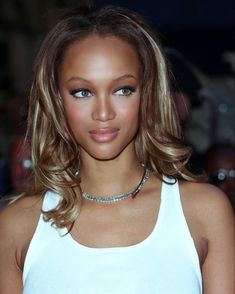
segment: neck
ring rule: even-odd
[[[116,158],[111,160],[107,160],[103,161],[92,158],[86,154],[85,156],[81,156],[81,169],[80,173],[81,177],[81,186],[82,190],[91,194],[107,196],[112,195],[124,193],[129,191],[139,184],[139,182],[143,176],[144,169],[139,162],[134,152],[132,154],[120,156]]]

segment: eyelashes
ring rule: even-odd
[[[89,89],[82,88],[78,88],[80,89],[75,89],[71,91],[70,90],[70,95],[71,95],[76,98],[84,98],[91,97],[92,95],[91,91],[87,90]]]
[[[69,94],[75,98],[88,98],[92,96],[93,96],[93,92],[86,88],[78,88],[70,91]],[[131,96],[136,90],[134,87],[130,86],[123,86],[116,89],[112,92],[113,95],[127,97]]]
[[[121,96],[130,96],[135,92],[135,88],[129,86],[126,86],[122,87],[116,90],[115,93],[116,95]]]

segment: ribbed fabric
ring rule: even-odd
[[[23,274],[23,294],[140,294],[202,294],[202,280],[198,256],[184,216],[179,193],[178,182],[173,185],[162,183],[160,208],[155,226],[151,234],[144,240],[137,244],[126,247],[108,248],[91,248],[81,245],[72,238],[70,234],[64,235],[67,229],[58,229],[52,226],[49,222],[45,222],[41,216],[27,253]],[[43,209],[48,210],[56,206],[60,196],[49,191],[45,194]]]

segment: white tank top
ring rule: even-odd
[[[60,229],[51,226],[50,222],[45,222],[41,214],[34,236],[31,241],[26,257],[23,273],[23,294],[150,294],[202,294],[202,279],[197,252],[183,213],[177,181],[174,185],[162,184],[160,209],[154,229],[146,239],[135,245],[125,247],[107,248],[90,248],[80,244],[72,238],[70,234],[64,235],[68,230]],[[44,195],[43,210],[49,210],[57,204],[60,196],[49,191]]]

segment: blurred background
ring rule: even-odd
[[[34,59],[42,40],[49,28],[53,25],[64,10],[78,6],[112,4],[128,7],[142,14],[159,33],[174,77],[172,84],[174,96],[182,126],[185,142],[194,148],[194,153],[191,160],[192,169],[196,172],[206,169],[211,181],[222,188],[234,202],[235,185],[235,157],[234,153],[235,137],[235,0],[194,0],[190,1],[178,0],[166,0],[162,1],[152,0],[139,1],[135,0],[122,1],[86,0],[0,0],[0,193],[1,197],[21,192],[23,184],[31,169],[30,153],[27,146],[23,146],[27,114],[27,102],[33,70]],[[216,161],[224,155],[229,157],[216,165]],[[220,153],[216,153],[218,148]]]

